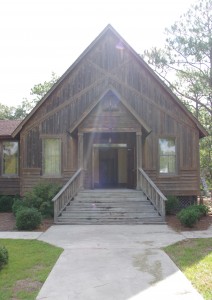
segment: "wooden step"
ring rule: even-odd
[[[66,207],[58,218],[57,224],[86,224],[84,225],[93,224],[157,224],[165,224],[162,218],[156,211],[142,191],[123,189],[110,190],[106,189],[100,190],[86,190],[80,191],[76,197],[70,201],[69,205]]]
[[[162,217],[149,217],[145,218],[125,218],[121,219],[117,218],[111,218],[103,219],[95,218],[89,219],[81,218],[77,218],[69,219],[71,218],[63,219],[58,218],[58,222],[55,223],[57,224],[82,225],[112,225],[114,224],[119,225],[130,224],[128,225],[145,224],[165,224],[165,222],[160,218]]]

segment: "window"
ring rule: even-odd
[[[171,138],[167,138],[169,139],[159,139],[159,170],[160,174],[172,174],[176,173],[176,152],[175,139]]]
[[[43,175],[52,176],[60,176],[61,172],[61,140],[56,138],[49,138],[43,140]]]
[[[4,141],[6,142],[3,142],[3,164],[2,162],[3,170],[3,175],[18,175],[18,149],[19,147],[18,142],[7,141],[8,142]]]
[[[108,92],[104,98],[104,108],[103,106],[104,111],[117,111],[118,109],[119,100],[112,92]]]

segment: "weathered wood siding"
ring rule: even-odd
[[[19,195],[20,193],[20,178],[18,177],[0,177],[0,195]]]
[[[21,131],[21,157],[22,193],[42,178],[42,138],[60,136],[62,140],[62,167],[61,182],[65,182],[77,168],[77,134],[71,138],[69,134],[82,117],[90,113],[80,126],[86,132],[95,128],[94,122],[99,122],[102,117],[98,117],[98,109],[91,110],[94,105],[99,102],[108,89],[114,90],[153,131],[143,141],[143,168],[165,194],[181,194],[192,195],[197,193],[199,180],[198,145],[199,141],[198,130],[195,124],[166,90],[148,71],[141,63],[138,57],[134,56],[128,48],[121,50],[116,47],[120,40],[109,30],[106,35],[102,36],[96,44],[91,47],[77,64],[67,72],[66,76],[31,117]],[[177,147],[177,173],[175,177],[159,176],[158,169],[158,137],[176,137]],[[130,128],[138,126],[129,113],[126,119],[126,110],[123,108],[124,118],[114,113],[112,123],[125,131],[130,133]],[[106,115],[103,122],[105,127],[111,128]]]

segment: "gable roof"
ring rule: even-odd
[[[12,137],[12,134],[13,132],[21,122],[21,120],[0,120],[0,138],[7,138]]]
[[[141,56],[137,54],[133,48],[126,42],[114,28],[109,24],[105,28],[97,37],[84,51],[78,58],[67,70],[46,94],[32,110],[13,132],[12,135],[14,137],[20,132],[23,127],[31,117],[39,108],[46,100],[57,88],[63,81],[73,70],[83,58],[86,54],[90,52],[91,50],[101,38],[109,32],[113,33],[119,41],[120,44],[130,52],[141,66],[146,69],[149,73],[166,91],[176,102],[188,117],[194,122],[197,127],[199,131],[199,137],[201,138],[208,135],[207,131],[204,128],[200,123],[193,115],[184,105],[171,90],[159,77],[141,57]]]

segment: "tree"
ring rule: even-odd
[[[1,104],[0,105],[0,119],[22,119],[26,117],[27,115],[32,109],[41,99],[50,89],[56,82],[57,81],[59,77],[53,72],[52,72],[50,81],[44,81],[44,83],[40,83],[35,85],[34,86],[31,90],[30,94],[32,97],[31,101],[26,98],[22,100],[21,104],[16,107],[12,107]]]
[[[170,28],[165,28],[166,42],[164,49],[159,49],[155,48],[144,52],[144,57],[153,67],[156,73],[158,73],[175,92],[178,96],[191,105],[196,109],[198,107],[204,107],[211,115],[212,111],[212,0],[199,0],[197,5],[193,5],[189,11],[182,16],[179,21],[175,22]],[[198,116],[198,111],[195,112]]]
[[[14,111],[15,108],[14,107],[10,107],[2,104],[0,102],[0,118],[1,120],[8,119],[13,119],[13,116],[12,118]]]
[[[192,5],[190,9],[176,22],[169,28],[165,29],[166,38],[165,47],[162,49],[153,48],[144,52],[143,56],[156,72],[169,86],[186,105],[197,118],[202,122],[209,134],[210,135],[201,141],[201,170],[208,178],[211,183],[212,176],[212,155],[211,151],[212,147],[212,62],[212,0],[199,0],[196,4]]]
[[[40,100],[40,99],[44,97],[45,95],[57,81],[60,78],[53,72],[52,72],[50,81],[44,81],[44,83],[40,83],[35,85],[34,86],[31,90],[30,94],[34,97],[35,95],[35,98],[33,98],[33,103],[37,104]]]

